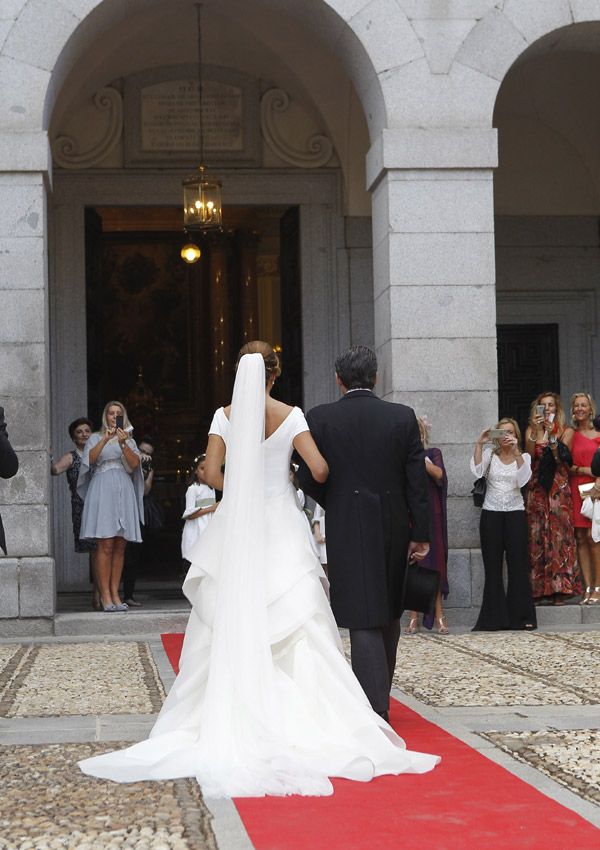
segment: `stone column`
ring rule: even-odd
[[[368,153],[367,174],[373,197],[374,299],[376,349],[380,362],[379,391],[384,398],[412,406],[419,413],[427,414],[432,424],[432,444],[441,447],[449,476],[449,529],[452,554],[450,604],[468,607],[477,603],[478,588],[472,587],[473,563],[478,557],[469,551],[480,547],[477,526],[479,515],[468,495],[473,483],[468,464],[474,441],[481,430],[497,421],[497,364],[496,353],[493,182],[493,167],[497,165],[495,130],[434,130],[385,130]]]
[[[4,407],[11,442],[18,454],[20,466],[17,476],[7,481],[0,480],[0,510],[6,531],[8,558],[0,557],[0,635],[51,631],[51,619],[55,609],[54,560],[50,557],[49,508],[48,403],[49,399],[46,234],[46,198],[45,177],[48,167],[48,147],[45,133],[5,134],[0,135],[0,402]],[[36,618],[25,625],[18,623],[21,618]]]

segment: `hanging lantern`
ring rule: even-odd
[[[187,178],[183,182],[184,210],[184,228],[189,231],[218,229],[222,227],[221,181],[207,177],[203,166],[199,166],[197,175],[193,175]]]
[[[200,163],[197,174],[190,176],[183,181],[183,195],[184,229],[188,231],[208,231],[221,229],[222,222],[221,181],[206,176],[204,165],[203,99],[202,50],[201,3],[196,3],[197,19],[198,73],[198,121],[199,155]]]

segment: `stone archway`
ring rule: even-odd
[[[452,479],[450,512],[453,546],[467,553],[457,604],[471,604],[469,549],[477,546],[473,513],[465,497],[471,484],[464,464],[472,436],[464,424],[494,418],[496,405],[494,237],[492,171],[497,162],[492,116],[498,89],[507,70],[531,44],[570,24],[600,20],[600,0],[474,0],[436,5],[409,0],[264,0],[265,5],[289,16],[322,39],[339,58],[352,79],[368,121],[372,144],[368,160],[368,185],[372,192],[375,293],[375,336],[381,363],[380,385],[386,398],[406,401],[442,424]],[[0,86],[0,310],[16,320],[3,324],[0,341],[4,367],[0,389],[11,422],[20,423],[14,441],[20,452],[23,473],[2,491],[9,506],[3,509],[13,559],[5,564],[4,617],[48,617],[53,611],[53,562],[49,557],[47,468],[49,379],[47,325],[46,192],[51,170],[46,132],[57,94],[75,58],[83,54],[101,31],[137,9],[151,10],[160,0],[60,0],[12,0],[10,16],[1,20]]]

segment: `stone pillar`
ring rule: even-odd
[[[50,619],[55,612],[55,581],[49,529],[49,471],[48,440],[49,374],[46,239],[46,191],[45,182],[48,165],[47,139],[44,133],[6,134],[0,136],[0,364],[0,404],[4,406],[11,443],[18,453],[20,466],[17,476],[9,481],[0,480],[0,510],[6,531],[8,558],[0,557],[0,635],[51,631]],[[35,618],[35,622],[19,624],[21,618]]]
[[[379,390],[383,398],[410,405],[419,413],[427,414],[432,425],[432,444],[441,447],[449,476],[449,529],[452,552],[452,588],[449,604],[466,607],[477,604],[473,565],[480,557],[470,551],[479,547],[477,524],[479,516],[468,495],[472,485],[469,461],[474,441],[481,430],[497,421],[497,362],[496,356],[493,180],[493,167],[497,165],[495,130],[435,130],[385,130],[368,153],[367,172],[373,200],[375,342],[380,363]]]

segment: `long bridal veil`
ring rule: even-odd
[[[200,748],[204,756],[198,779],[205,789],[230,786],[234,779],[240,786],[237,793],[265,793],[264,781],[269,772],[266,765],[278,750],[273,733],[278,727],[271,649],[268,631],[264,540],[264,477],[265,369],[262,354],[247,354],[241,358],[237,371],[230,413],[230,425],[226,451],[225,480],[221,508],[224,522],[221,531],[223,541],[213,625],[209,671],[201,726]]]

